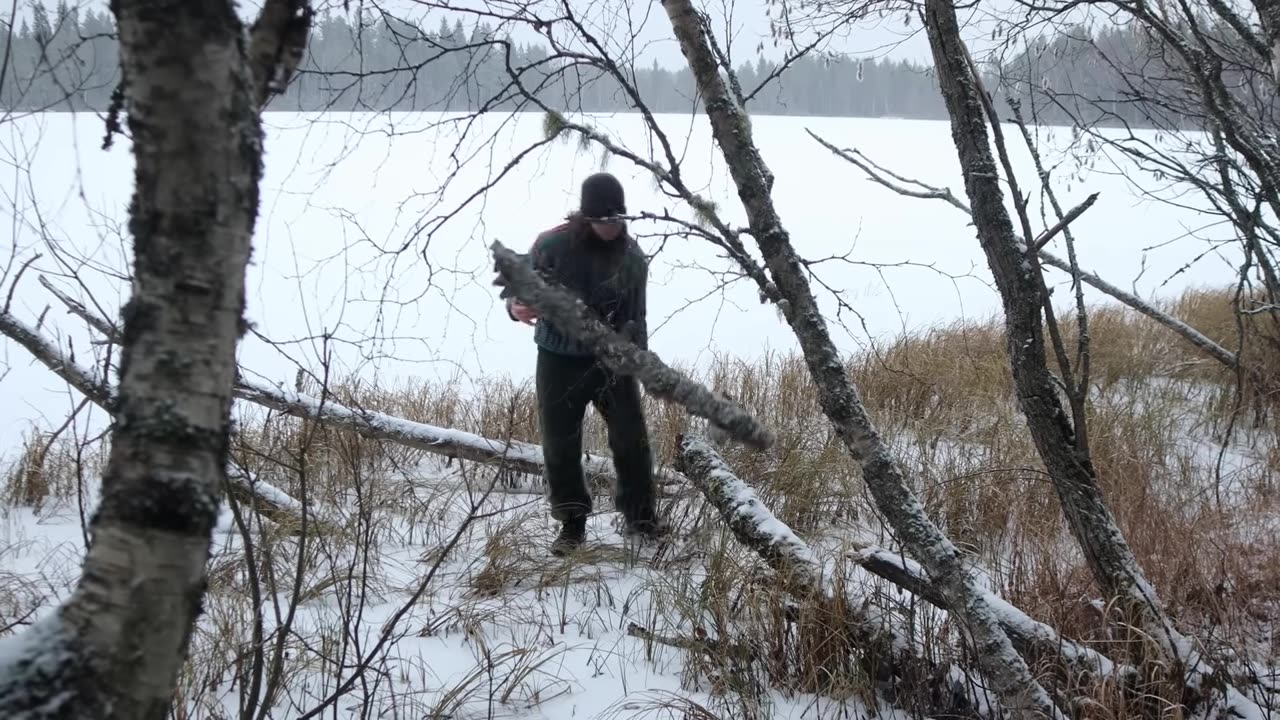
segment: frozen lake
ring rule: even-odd
[[[495,239],[520,250],[574,206],[580,180],[602,167],[600,149],[582,150],[576,141],[545,143],[540,115],[312,114],[271,113],[267,116],[266,173],[248,285],[248,315],[257,330],[240,345],[241,365],[251,376],[291,384],[298,365],[316,368],[327,351],[338,373],[354,371],[371,380],[413,376],[465,383],[483,375],[530,376],[533,362],[530,328],[509,321],[497,296],[487,247]],[[887,119],[760,117],[753,120],[756,138],[776,178],[773,195],[797,249],[809,260],[846,255],[814,266],[815,274],[861,316],[843,315],[846,330],[834,324],[837,303],[829,291],[819,290],[838,343],[852,353],[875,339],[963,317],[988,317],[999,308],[981,250],[964,214],[942,202],[899,197],[822,147],[805,132],[807,128],[840,146],[856,146],[884,167],[965,196],[947,122]],[[113,313],[127,298],[128,245],[124,237],[133,168],[127,138],[102,151],[103,122],[93,115],[50,114],[19,119],[0,128],[0,150],[6,163],[3,208],[20,263],[36,251],[44,254],[23,277],[13,299],[13,313],[30,324],[50,305],[42,329],[72,344],[82,365],[99,354],[80,323],[37,283],[37,274],[75,271],[103,308]],[[1213,253],[1179,275],[1174,273],[1209,248],[1203,216],[1144,198],[1110,158],[1095,156],[1091,171],[1055,152],[1048,156],[1063,203],[1070,207],[1097,190],[1098,203],[1074,224],[1082,266],[1144,296],[1175,294],[1188,286],[1230,283],[1237,257]],[[749,359],[768,349],[793,349],[791,332],[746,280],[722,287],[729,265],[706,240],[660,237],[674,225],[637,221],[631,228],[654,256],[649,299],[652,349],[667,359],[701,364],[722,353]],[[31,422],[56,426],[79,398],[13,341],[0,340],[0,457],[11,460]],[[715,201],[731,226],[746,222],[704,115],[657,117],[691,189]],[[602,166],[620,176],[628,190],[629,209],[692,219],[691,211],[657,189],[647,170],[615,156]],[[586,118],[641,159],[666,157],[636,114]],[[1014,147],[1023,191],[1036,191],[1031,163],[1023,147]],[[1045,142],[1064,147],[1071,134],[1066,128],[1041,131]],[[70,280],[50,277],[72,291]]]

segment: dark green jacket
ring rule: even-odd
[[[571,221],[539,234],[530,252],[534,266],[549,281],[573,292],[607,324],[643,349],[647,349],[647,299],[648,265],[647,258],[635,239],[625,232],[612,242],[604,243],[589,235],[590,227]],[[560,331],[543,318],[538,318],[533,339],[540,348],[562,355],[587,356],[594,354],[590,349]]]

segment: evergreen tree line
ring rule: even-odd
[[[603,69],[552,56],[543,45],[506,43],[484,22],[468,28],[442,20],[433,31],[382,15],[350,16],[328,12],[316,19],[303,67],[286,92],[272,101],[269,109],[280,111],[421,111],[534,110],[527,93],[554,109],[569,112],[628,112],[636,106],[620,82]],[[82,11],[63,2],[52,13],[39,3],[0,50],[9,59],[0,92],[0,106],[9,111],[108,110],[119,79],[118,52],[108,11]],[[761,83],[779,71],[776,63],[760,58],[737,66],[738,78],[752,114],[945,119],[947,115],[930,68],[906,61],[813,57],[802,57],[761,88]],[[1039,124],[1072,124],[1072,116],[1147,125],[1150,109],[1122,97],[1132,80],[1115,71],[1114,56],[1136,58],[1144,49],[1137,35],[1123,28],[1083,34],[1076,28],[1072,33],[1034,43],[988,75],[987,84],[1002,111],[1007,93],[1020,98]],[[642,102],[653,112],[687,112],[695,107],[694,83],[689,68],[667,69],[655,64],[623,70]],[[1084,98],[1115,98],[1081,110],[1079,99],[1068,111],[1044,98],[1044,90],[1065,88]]]

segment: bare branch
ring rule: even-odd
[[[971,209],[948,188],[935,187],[917,180],[905,178],[879,166],[856,149],[841,149],[807,128],[806,132],[818,142],[839,157],[863,170],[871,180],[886,187],[900,195],[922,199],[935,199],[942,200],[966,213],[971,215]]]
[[[1230,369],[1235,369],[1237,362],[1236,355],[1191,326],[1161,310],[1154,305],[1103,279],[1095,273],[1080,268],[1079,275],[1081,280],[1178,334],[1211,357]],[[912,180],[907,181],[937,191],[924,194],[903,191],[893,182],[880,173],[873,170],[873,165],[850,161],[866,172],[877,183],[906,196],[943,200],[960,210],[972,219],[972,212],[968,206],[957,200],[949,188],[937,188]],[[1060,258],[1046,249],[1041,249],[1038,254],[1043,263],[1073,275],[1072,264]],[[850,160],[843,155],[837,153],[843,159]],[[1021,247],[1026,248],[1018,238]]]
[[[839,613],[838,621],[853,633],[865,655],[863,665],[885,693],[891,685],[905,698],[935,695],[927,688],[943,683],[949,669],[930,660],[916,642],[896,629],[889,618],[881,617],[871,609],[870,600],[853,592],[849,583],[840,583],[818,559],[811,548],[762,503],[752,488],[738,478],[708,442],[697,434],[686,434],[679,438],[679,468],[715,509],[740,543],[760,556],[773,571],[786,591],[801,600],[815,600]],[[973,707],[933,707],[928,708],[930,713],[973,713]]]
[[[39,333],[8,313],[0,313],[0,333],[21,345],[36,359],[65,381],[85,398],[109,412],[115,407],[115,391],[108,384],[93,377],[89,372],[67,357]],[[242,500],[251,501],[255,508],[263,512],[271,519],[281,524],[288,524],[287,520],[299,506],[296,501],[274,488],[258,488],[258,481],[232,469],[228,474],[228,490],[237,494]]]
[[[46,289],[67,306],[70,312],[83,320],[95,330],[102,334],[109,342],[119,344],[121,341],[119,329],[113,324],[87,308],[84,304],[68,295],[51,282],[46,276],[40,275],[38,280]]]
[[[1040,254],[1044,247],[1093,205],[1099,196],[1099,192],[1093,192],[1086,199],[1066,213],[1061,219],[1048,229],[1038,235],[1033,244],[1033,249],[1036,254]]]

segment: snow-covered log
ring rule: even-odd
[[[1118,665],[1104,655],[1092,649],[1061,637],[1052,627],[1036,620],[989,590],[985,596],[1002,627],[1020,653],[1032,663],[1057,657],[1073,675],[1072,681],[1085,682],[1092,678],[1119,680],[1134,679],[1136,670],[1130,666]],[[929,579],[923,568],[911,559],[877,546],[862,543],[851,556],[863,569],[925,600],[936,607],[946,610],[945,599]]]
[[[772,175],[754,143],[750,119],[731,93],[705,34],[706,26],[689,0],[662,0],[673,30],[689,65],[716,140],[746,212],[749,228],[782,299],[778,304],[796,336],[818,392],[819,404],[853,457],[861,464],[866,484],[879,509],[915,558],[921,561],[971,641],[982,670],[1004,705],[1012,712],[1026,718],[1062,718],[1062,714],[1002,630],[996,614],[953,543],[929,517],[919,499],[906,484],[901,468],[895,463],[851,381],[812,292],[803,262],[797,255],[771,197]]]
[[[114,389],[95,379],[91,373],[66,357],[37,331],[18,320],[8,313],[0,312],[0,334],[13,339],[85,397],[107,411],[114,407]],[[298,528],[302,504],[280,489],[258,480],[250,479],[234,467],[229,467],[227,474],[227,489],[237,500],[282,527]],[[319,520],[312,516],[313,524]]]
[[[495,240],[492,246],[496,269],[510,293],[538,311],[538,315],[591,347],[603,363],[616,372],[636,377],[651,395],[683,405],[691,414],[704,418],[720,427],[733,438],[757,449],[766,449],[774,443],[774,434],[739,405],[667,365],[653,352],[640,348],[607,326],[579,299],[566,290],[549,284],[533,269],[528,256],[512,251]]]
[[[786,582],[788,588],[802,595],[810,595],[814,592],[831,593],[831,581],[807,544],[765,506],[751,487],[738,477],[710,443],[695,435],[686,435],[680,439],[680,467],[688,479],[717,510],[741,543],[761,556]],[[1115,664],[1101,653],[1063,638],[1051,627],[1033,618],[988,590],[986,598],[1002,627],[1020,652],[1032,662],[1059,658],[1072,675],[1069,682],[1084,682],[1093,677],[1127,681],[1134,678],[1135,668]],[[946,610],[946,600],[917,562],[880,547],[863,543],[849,557],[863,569],[925,600],[939,609]]]
[[[1007,176],[1011,171],[992,109],[961,35],[954,5],[950,0],[925,0],[925,22],[940,87],[951,121],[952,135],[979,239],[1003,302],[1011,370],[1021,408],[1040,457],[1058,493],[1066,518],[1095,578],[1121,613],[1120,623],[1137,625],[1151,641],[1134,650],[1139,660],[1154,653],[1157,664],[1191,674],[1185,705],[1204,704],[1207,694],[1220,689],[1237,716],[1246,717],[1263,712],[1227,682],[1210,679],[1224,676],[1206,662],[1195,643],[1177,630],[1153,585],[1148,581],[1105,500],[1088,450],[1076,441],[1085,428],[1073,425],[1058,392],[1059,381],[1048,368],[1042,312],[1046,294],[1042,278],[1035,268],[1035,256],[1025,250],[1030,224],[1023,215],[1022,241],[1006,206],[1002,182],[1017,183],[1014,177],[1002,177],[988,135],[993,132]],[[1078,412],[1076,422],[1085,420]]]
[[[330,400],[242,379],[238,381],[234,390],[235,397],[294,417],[349,431],[370,439],[393,443],[447,457],[500,466],[517,472],[541,477],[545,465],[540,445],[513,440],[496,440],[471,433],[407,420],[383,413],[346,407]],[[109,341],[119,343],[119,331],[114,325],[86,307],[41,276],[40,282],[76,315],[102,334]],[[584,473],[596,492],[608,494],[616,480],[616,471],[608,455],[585,453],[583,457]],[[661,487],[681,486],[686,482],[681,475],[667,468],[655,468],[655,482]]]
[[[540,445],[513,440],[496,440],[463,431],[410,421],[383,413],[351,408],[281,387],[272,387],[242,379],[235,388],[236,397],[289,415],[313,421],[327,426],[350,431],[371,439],[388,442],[444,456],[499,466],[522,473],[541,475],[545,463]],[[602,489],[616,478],[611,457],[588,454],[583,457],[584,472]],[[685,481],[681,474],[660,468],[655,474],[658,485],[682,485]]]
[[[32,356],[51,370],[90,401],[109,412],[115,407],[114,389],[96,379],[91,372],[83,368],[69,358],[37,331],[8,313],[0,311],[0,334],[10,338],[30,352]],[[227,474],[228,486],[240,501],[256,508],[274,521],[283,522],[300,504],[282,491],[264,492],[259,484],[249,482],[241,473],[231,470]]]
[[[271,94],[267,83],[287,78],[305,43],[312,13],[303,0],[267,0],[251,31],[246,30],[232,3],[171,0],[117,0],[110,5],[117,22],[124,101],[135,163],[129,226],[133,251],[131,297],[123,312],[120,381],[116,393],[103,395],[115,424],[99,503],[91,521],[92,536],[76,587],[68,599],[36,625],[0,644],[0,717],[26,720],[112,718],[160,720],[170,713],[175,685],[204,599],[212,537],[227,476],[236,347],[243,328],[244,280],[258,208],[262,161],[261,109]],[[77,377],[89,392],[103,389]]]
[[[715,509],[740,543],[760,556],[776,574],[783,587],[798,599],[816,600],[835,614],[863,651],[863,667],[886,699],[908,707],[954,717],[976,715],[976,709],[962,688],[952,687],[950,678],[964,676],[959,670],[932,661],[918,643],[897,631],[890,616],[881,617],[869,601],[833,576],[808,545],[762,503],[751,486],[740,479],[704,437],[689,432],[679,439],[679,468]]]
[[[543,469],[542,447],[531,443],[497,440],[458,430],[409,421],[382,413],[354,409],[290,390],[242,380],[232,390],[235,397],[285,414],[358,434],[366,438],[393,443],[439,455],[493,465],[540,477]],[[38,360],[90,400],[105,409],[112,408],[112,389],[93,378],[92,374],[72,361],[39,333],[7,313],[0,313],[0,333],[18,342]],[[229,486],[241,501],[256,508],[274,521],[289,525],[287,518],[300,504],[281,490],[265,491],[260,483],[249,483],[241,473],[232,472],[228,474]],[[584,472],[596,491],[606,495],[617,477],[609,456],[587,453],[583,457]],[[683,486],[687,482],[683,476],[669,468],[657,468],[654,479],[661,489]],[[97,317],[91,313],[84,316],[92,323]]]

